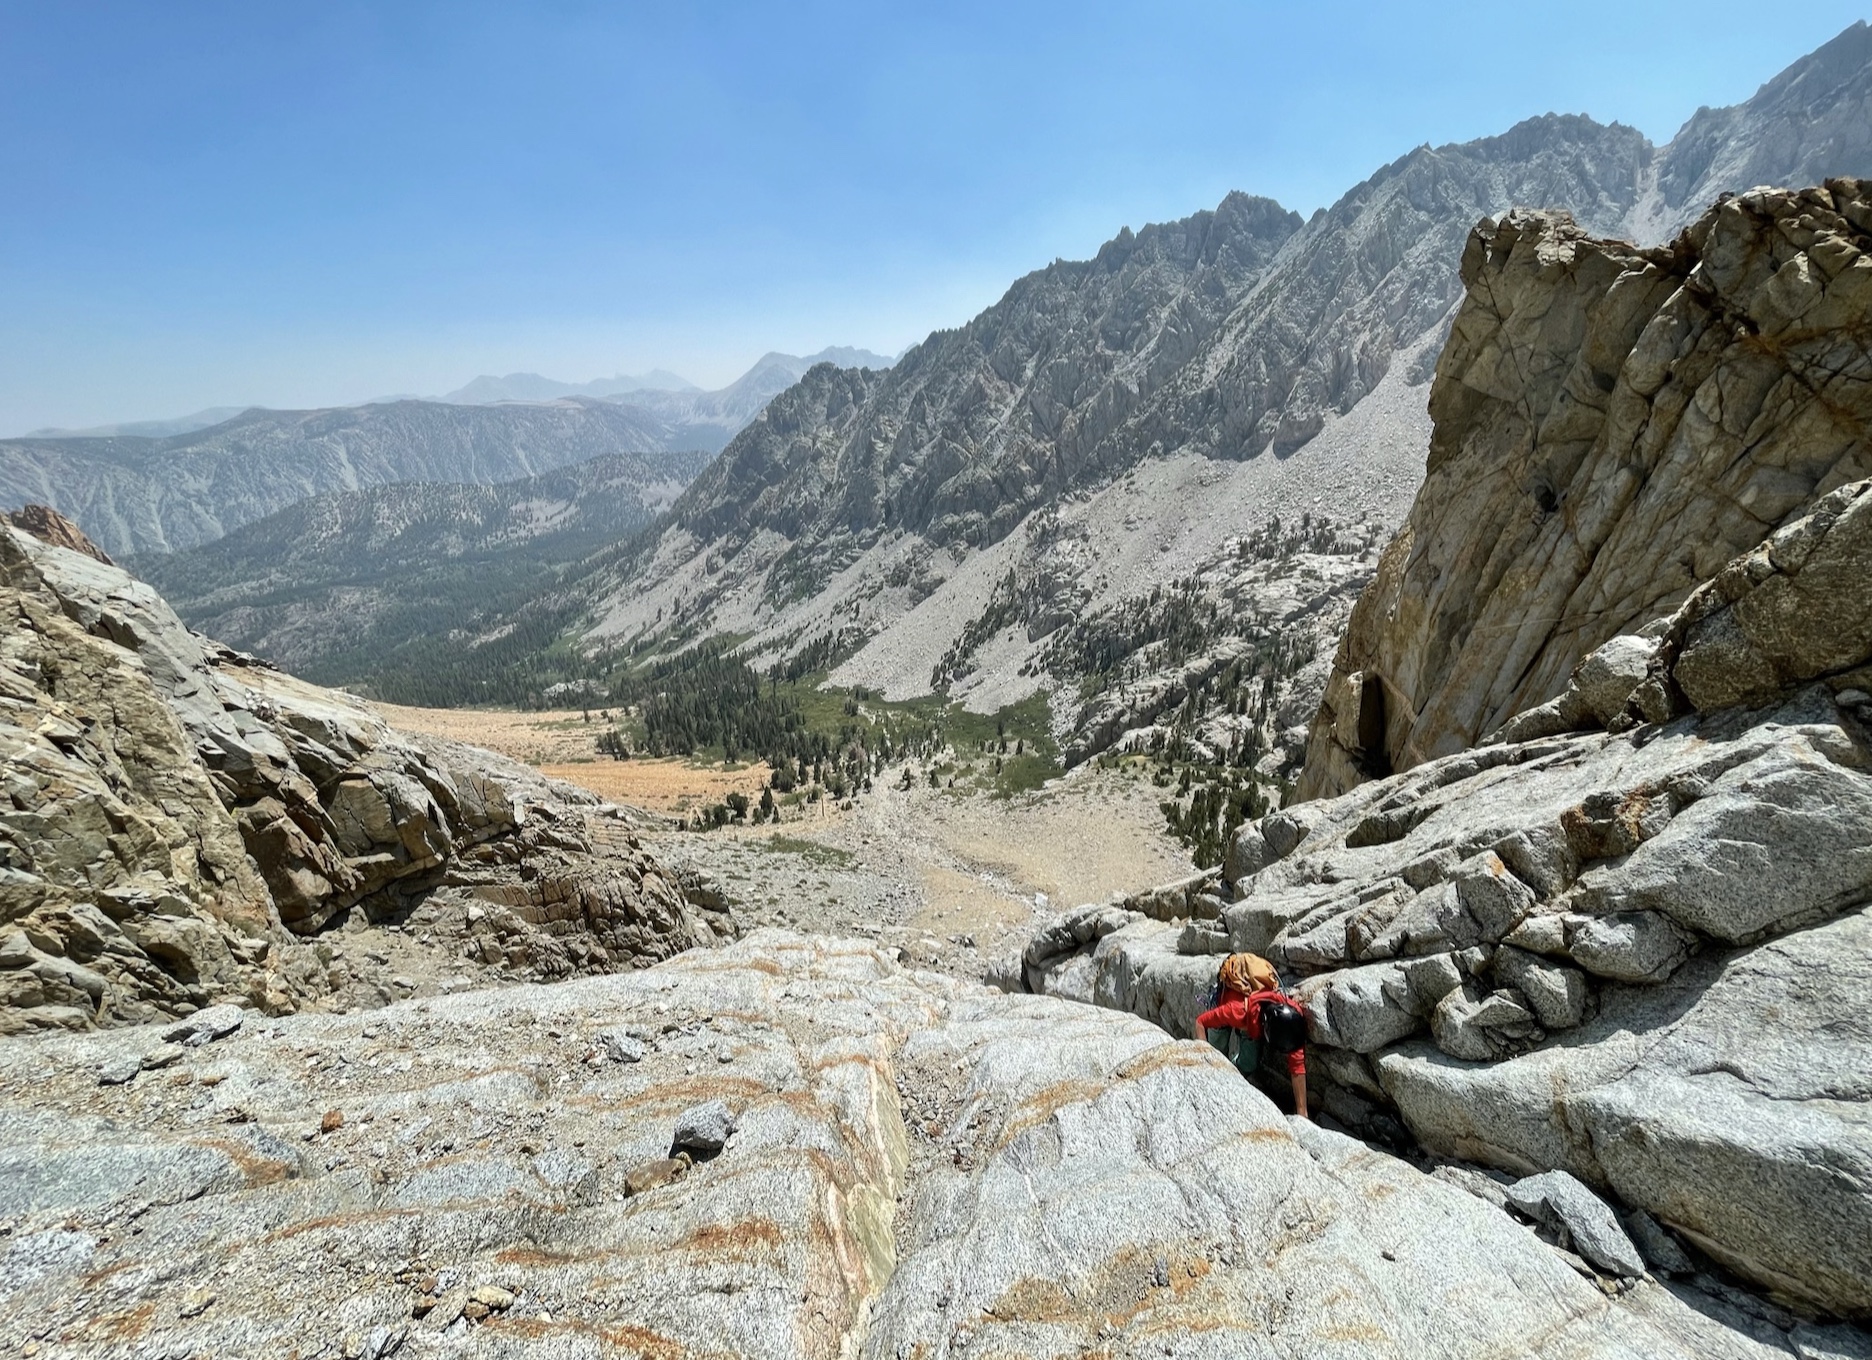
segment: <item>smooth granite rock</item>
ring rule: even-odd
[[[1281,1115],[1216,1053],[1130,1016],[1042,997],[1014,997],[899,967],[875,947],[770,932],[635,972],[398,1004],[365,1014],[261,1020],[180,1060],[173,1078],[100,1089],[90,1074],[109,1054],[148,1047],[143,1031],[0,1039],[0,1210],[10,1229],[0,1274],[0,1349],[79,1358],[129,1355],[668,1356],[723,1353],[780,1360],[988,1355],[1259,1356],[1689,1360],[1706,1323],[1668,1298],[1643,1315],[1599,1290],[1498,1208],[1369,1147]],[[735,1135],[717,1156],[626,1194],[632,1170],[666,1155],[672,1123],[701,1097],[740,1108]],[[639,1064],[583,1062],[597,1015],[610,1024],[677,1026]],[[740,1054],[732,1069],[691,1060],[726,1039]]]

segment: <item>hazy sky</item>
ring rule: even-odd
[[[209,405],[305,406],[452,389],[478,373],[531,370],[573,380],[666,366],[708,386],[731,379],[763,352],[851,344],[891,353],[982,308],[1020,274],[1057,257],[1086,257],[1122,226],[1183,216],[1244,188],[1308,213],[1417,144],[1470,139],[1552,109],[1624,121],[1663,141],[1700,105],[1739,102],[1782,67],[1867,13],[1867,5],[1810,0],[1765,14],[1759,3],[1518,5],[1119,3],[728,4],[419,3],[0,0],[0,432],[182,414]]]

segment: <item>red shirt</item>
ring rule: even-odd
[[[1196,1021],[1206,1029],[1230,1028],[1244,1032],[1250,1040],[1259,1041],[1262,1037],[1260,1003],[1269,1001],[1280,1002],[1292,1006],[1304,1016],[1304,1008],[1284,994],[1271,990],[1262,990],[1245,997],[1236,991],[1225,990],[1220,1004],[1199,1016]],[[1302,1046],[1285,1056],[1290,1075],[1303,1076],[1305,1072],[1305,1052]]]

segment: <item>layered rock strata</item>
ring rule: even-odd
[[[298,941],[349,917],[441,937],[446,951],[526,977],[653,960],[734,932],[719,902],[691,902],[598,801],[486,752],[397,733],[350,696],[313,688],[190,634],[154,592],[107,563],[10,528],[0,531],[0,749],[5,751],[8,805],[0,810],[0,1026],[83,1026],[144,1020],[234,998],[276,1012],[348,989],[328,947]],[[381,1002],[396,989],[369,985],[335,1004]]]
[[[1465,749],[1518,713],[1559,696],[1575,663],[1606,641],[1668,614],[1730,558],[1753,549],[1843,484],[1872,475],[1872,184],[1834,179],[1807,191],[1752,191],[1719,203],[1668,247],[1648,250],[1586,236],[1562,213],[1514,212],[1472,234],[1461,268],[1468,291],[1441,359],[1430,403],[1435,426],[1423,490],[1353,615],[1311,734],[1300,797],[1332,795],[1366,779]]]
[[[0,1281],[0,1348],[49,1356],[219,1354],[858,1357],[1005,1355],[1671,1357],[1786,1354],[1725,1333],[1650,1282],[1610,1296],[1554,1249],[1483,1200],[1345,1138],[1287,1121],[1211,1052],[1129,1018],[901,970],[874,947],[765,933],[642,972],[394,1006],[368,1015],[258,1020],[201,1047],[171,1049],[157,1029],[0,1042],[0,1213],[8,1225]],[[718,1154],[670,1155],[687,1113],[713,1098],[734,1116]],[[99,1086],[92,1072],[129,1052],[147,1067],[126,1085]]]

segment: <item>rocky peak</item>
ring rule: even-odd
[[[1817,183],[1835,174],[1868,174],[1872,155],[1872,29],[1862,19],[1775,77],[1743,104],[1719,109],[1699,108],[1657,160],[1656,203],[1641,206],[1634,225],[1643,234],[1646,212],[1657,214],[1660,229],[1683,225],[1719,194],[1757,186]],[[1640,237],[1653,240],[1665,234],[1660,230]]]

